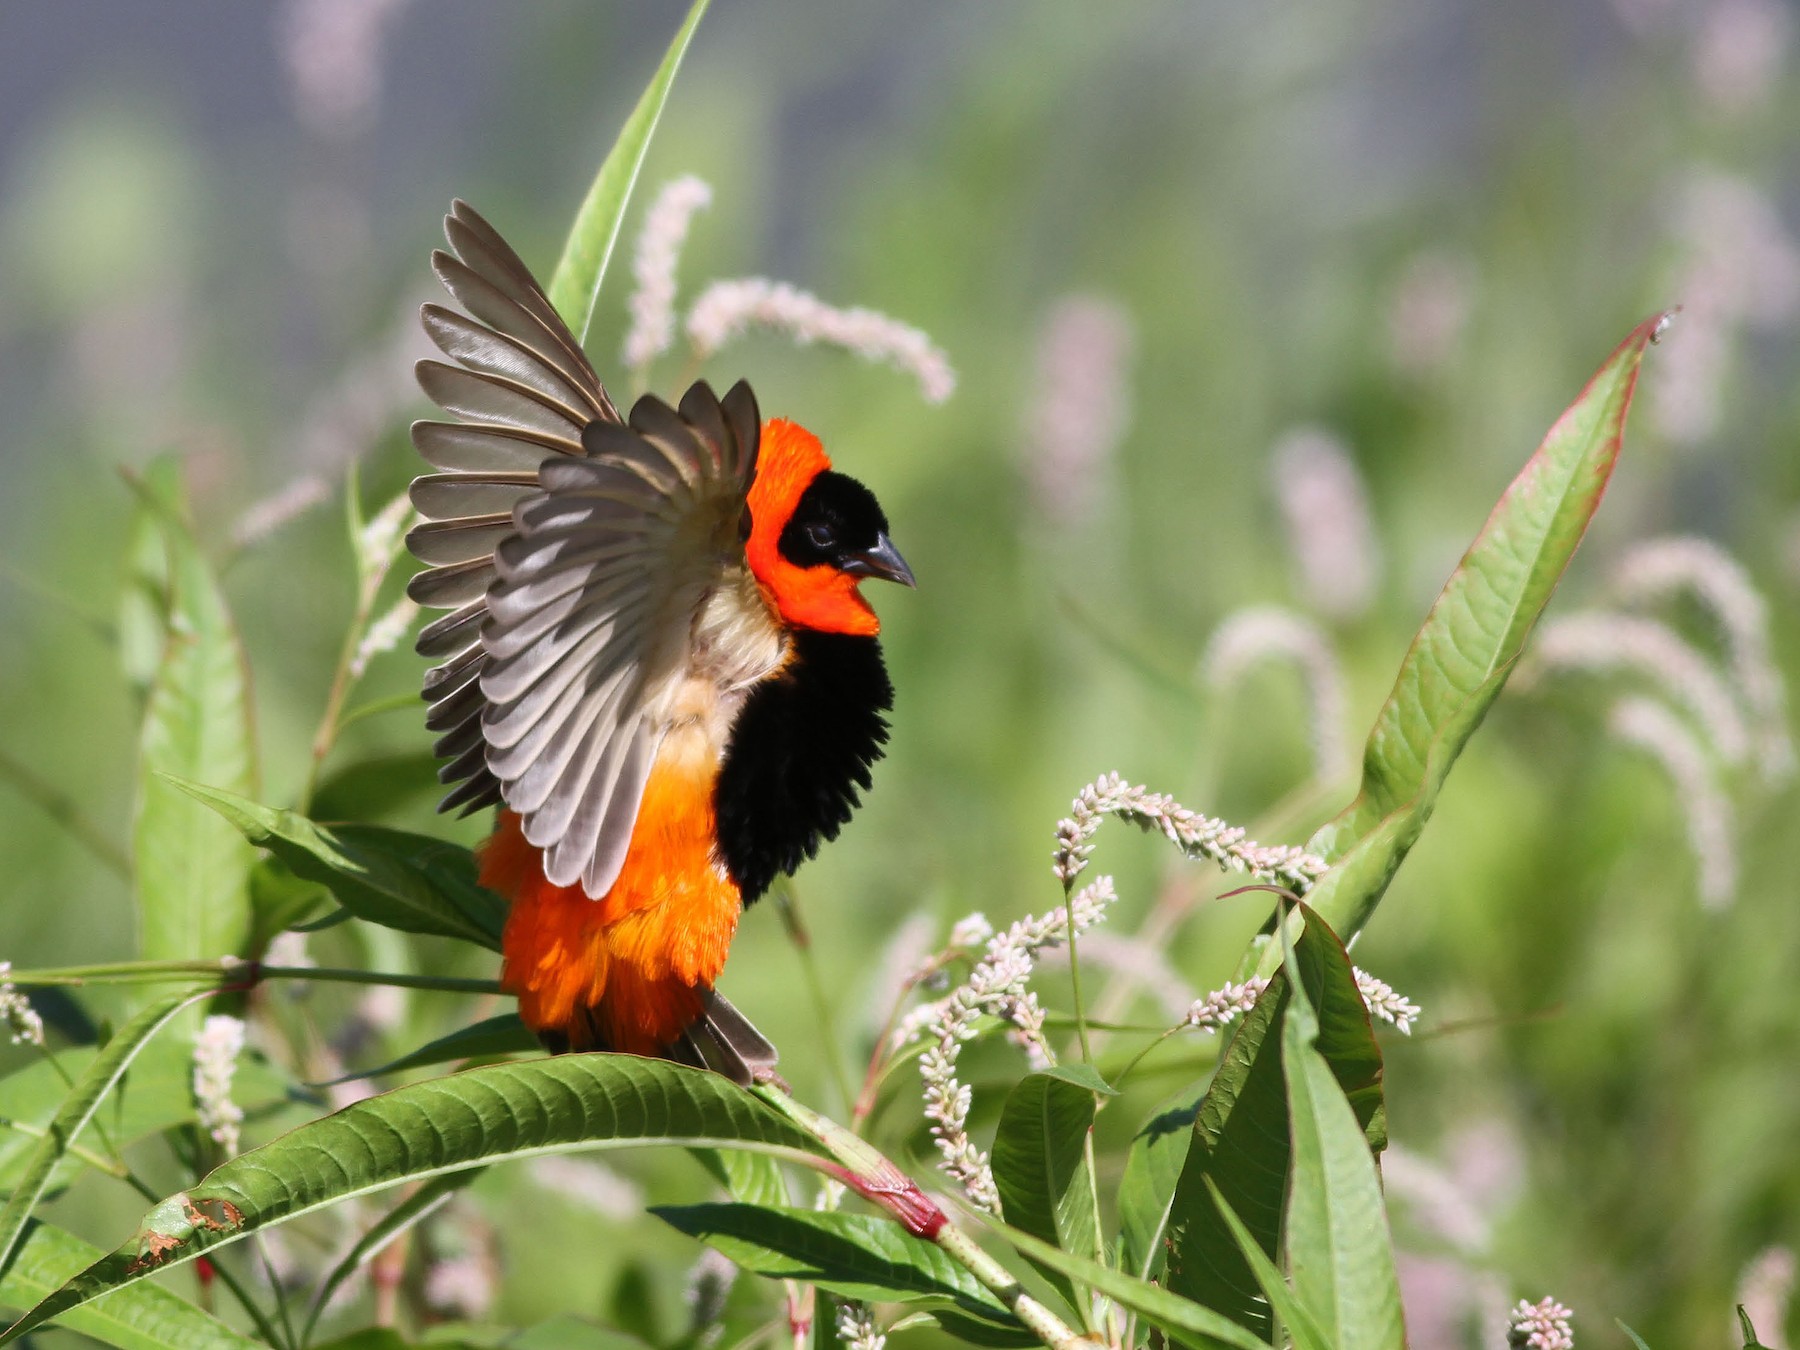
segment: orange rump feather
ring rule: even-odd
[[[578,886],[556,887],[544,877],[540,851],[524,839],[517,814],[502,810],[496,834],[482,847],[480,880],[512,901],[503,937],[502,986],[518,997],[521,1018],[535,1031],[565,1036],[571,1049],[611,1049],[646,1055],[658,1055],[702,1014],[705,996],[723,968],[741,908],[738,890],[714,857],[713,782],[717,768],[699,756],[664,753],[652,768],[622,871],[611,890],[597,902]]]

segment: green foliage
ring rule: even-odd
[[[1193,1137],[1169,1207],[1168,1287],[1266,1336],[1270,1323],[1259,1281],[1240,1253],[1240,1242],[1212,1198],[1216,1190],[1264,1255],[1276,1256],[1291,1186],[1296,1185],[1291,1092],[1285,1030],[1295,1007],[1318,1007],[1317,1050],[1353,1110],[1364,1150],[1385,1145],[1385,1109],[1382,1093],[1382,1061],[1346,952],[1325,925],[1308,923],[1295,948],[1294,962],[1276,974],[1233,1034],[1194,1121]],[[1299,971],[1305,1000],[1293,999],[1292,971]]]
[[[934,1245],[913,1236],[889,1220],[869,1216],[742,1204],[710,1204],[682,1207],[660,1207],[651,1211],[672,1227],[719,1250],[743,1268],[771,1278],[805,1280],[844,1297],[862,1301],[948,1303],[964,1314],[1014,1331],[1018,1328],[1005,1306],[971,1274]]]
[[[1348,939],[1359,933],[1430,816],[1451,766],[1504,687],[1528,637],[1574,554],[1612,477],[1643,353],[1666,319],[1656,315],[1634,329],[1555,424],[1508,490],[1454,572],[1409,649],[1367,741],[1360,792],[1350,806],[1315,834],[1307,847],[1335,864],[1309,894],[1309,900],[1334,930]]]
[[[1095,1254],[1099,1236],[1095,1182],[1087,1156],[1096,1103],[1093,1090],[1048,1073],[1029,1074],[1011,1090],[1003,1107],[992,1151],[992,1166],[1005,1217],[1012,1226],[1065,1251],[1085,1255]],[[1046,1274],[1073,1305],[1078,1303],[1077,1291],[1056,1271]]]
[[[52,1179],[53,1172],[92,1118],[105,1096],[113,1089],[151,1038],[187,1006],[208,995],[184,992],[154,1000],[115,1033],[70,1088],[47,1127],[46,1134],[28,1156],[0,1213],[0,1269],[5,1269],[29,1217]]]
[[[790,957],[748,924],[734,972],[808,1034],[783,1036],[796,1096],[657,1062],[603,1055],[521,1060],[410,1082],[329,1115],[294,1080],[396,1082],[453,1062],[515,1056],[538,1045],[517,1015],[439,969],[491,970],[505,916],[463,844],[416,831],[431,778],[416,729],[378,714],[416,701],[378,688],[347,712],[348,668],[391,564],[350,500],[359,599],[317,738],[303,747],[285,706],[268,736],[311,770],[288,810],[258,802],[249,674],[218,576],[233,558],[189,526],[178,467],[153,461],[124,532],[115,657],[141,707],[135,882],[144,957],[169,962],[261,953],[284,931],[305,930],[333,957],[309,990],[271,981],[241,1004],[283,1067],[248,1056],[232,1087],[263,1142],[201,1178],[187,1042],[165,1031],[187,994],[114,1003],[67,975],[76,1021],[124,1020],[98,1048],[59,1049],[0,1080],[10,1130],[0,1131],[0,1303],[30,1311],[1,1341],[56,1324],[124,1348],[306,1343],[362,1314],[327,1310],[381,1259],[405,1268],[398,1327],[352,1329],[325,1347],[402,1350],[411,1345],[682,1350],[779,1338],[813,1291],[900,1308],[886,1332],[997,1346],[1103,1341],[1116,1345],[1383,1347],[1404,1343],[1391,1228],[1376,1163],[1388,1133],[1383,1058],[1341,938],[1358,936],[1437,806],[1447,776],[1514,671],[1609,482],[1653,320],[1635,329],[1551,430],[1457,567],[1407,652],[1367,742],[1357,796],[1309,845],[1334,865],[1256,954],[1269,984],[1214,1058],[1135,1016],[1072,1016],[1053,966],[1038,971],[1048,1034],[1106,1035],[1109,1083],[1083,1064],[1007,1070],[997,1026],[982,1025],[970,1072],[1004,1223],[941,1207],[913,1180],[928,1145],[904,1100],[917,1057],[875,1033],[866,1084],[844,1127],[803,1105],[847,1044],[884,908],[979,896],[992,914],[1032,891],[992,883],[1026,868],[1001,844],[1003,818],[1088,745],[1049,745],[1023,716],[999,755],[996,706],[1059,707],[1058,681],[1098,708],[1108,755],[1145,756],[1171,774],[1191,768],[1193,712],[1203,708],[1224,742],[1243,735],[1185,675],[1198,620],[1222,593],[1250,595],[1241,530],[1259,530],[1222,447],[1243,436],[1207,399],[1225,390],[1290,411],[1345,402],[1343,417],[1442,448],[1434,422],[1507,425],[1534,405],[1482,364],[1435,409],[1381,407],[1359,383],[1346,391],[1271,336],[1277,369],[1202,332],[1147,332],[1154,362],[1181,362],[1180,423],[1147,384],[1143,457],[1107,466],[1134,515],[1099,530],[1059,529],[1051,549],[1014,541],[1012,474],[991,452],[1013,427],[984,406],[923,430],[847,380],[807,381],[803,413],[840,421],[905,484],[896,511],[943,553],[937,619],[891,624],[901,694],[891,768],[929,786],[896,809],[877,796],[820,870],[830,902],[812,913],[828,987],[797,992]],[[906,240],[928,210],[998,286],[1040,291],[1016,230],[984,250],[973,207],[1009,159],[985,94],[910,203],[873,199],[867,236],[897,245],[888,286],[948,315],[977,308],[969,273],[916,267]],[[588,191],[549,288],[585,341],[631,195],[706,0],[696,0]],[[291,1288],[259,1288],[221,1316],[259,1327],[255,1341],[148,1278],[205,1254],[223,1279],[256,1236],[289,1224],[327,1258],[294,1320]],[[109,1185],[95,1170],[163,1199],[110,1255],[30,1217],[64,1187]],[[467,1244],[503,1254],[510,1326],[439,1320],[417,1277]],[[663,1228],[580,1212],[580,1187],[525,1166],[548,1154],[642,1150],[624,1184],[652,1195]],[[1175,918],[1152,945],[1184,979],[1239,948],[1238,911],[1195,907],[1164,880]],[[705,1322],[669,1332],[683,1237],[703,1242],[751,1274]],[[1395,459],[1375,481],[1384,514],[1449,520],[1440,469]],[[1084,629],[1114,683],[1030,588],[1068,556],[1083,573],[1053,611],[1080,610],[1117,574],[1122,602]],[[400,1005],[346,996],[346,954],[446,991]],[[1403,630],[1381,613],[1331,634],[1357,661],[1390,661]],[[1235,803],[1280,773],[1279,753],[1228,785],[1210,744],[1202,780]],[[1196,586],[1176,545],[1217,528],[1212,586]],[[1480,900],[1437,888],[1426,925],[1511,893],[1487,880]],[[1011,382],[992,323],[964,319],[995,361],[973,385]],[[306,661],[261,667],[265,689],[290,683],[314,696]],[[1275,838],[1317,823],[1324,803],[1289,799]],[[757,135],[695,115],[729,158]],[[938,953],[928,973],[955,983],[972,962],[968,950]],[[1546,933],[1529,933],[1530,977],[1500,972],[1533,993]],[[1151,285],[1170,290],[1167,240],[1156,239]],[[135,975],[193,982],[219,973],[198,965]],[[1102,184],[1090,194],[1127,219],[1135,204]],[[1150,639],[1133,632],[1132,605],[1155,617]],[[578,1310],[532,1324],[548,1298]],[[1531,350],[1542,347],[1543,306],[1532,307]],[[1529,848],[1497,823],[1508,856]],[[829,1304],[811,1313],[829,1345]],[[395,1189],[383,1212],[358,1201]],[[790,908],[795,946],[812,941]]]
[[[243,1350],[260,1344],[164,1288],[145,1284],[105,1294],[83,1307],[69,1311],[59,1320],[69,1329],[121,1350]],[[34,1221],[28,1224],[10,1263],[0,1273],[0,1306],[20,1310],[33,1306],[102,1254],[99,1249],[54,1226]]]
[[[579,340],[585,339],[631,195],[674,80],[690,41],[711,0],[693,0],[686,18],[586,194],[547,288],[548,297]]]
[[[374,826],[322,827],[291,811],[280,811],[191,782],[179,781],[174,785],[214,810],[253,843],[266,848],[300,878],[322,884],[351,914],[400,931],[460,938],[498,951],[505,910],[501,901],[478,884],[476,862],[468,850],[443,841]]]
[[[160,470],[138,484],[145,507],[160,528],[167,575],[167,623],[142,722],[134,845],[141,953],[149,961],[242,954],[250,937],[249,874],[255,854],[230,828],[183,797],[165,778],[189,779],[229,793],[254,795],[256,783],[250,684],[246,659],[226,603],[184,516],[177,475]],[[146,564],[132,568],[125,641],[138,643],[152,569]]]

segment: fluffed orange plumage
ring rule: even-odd
[[[524,839],[516,813],[502,811],[498,829],[481,850],[481,883],[512,900],[503,940],[502,986],[519,997],[521,1018],[534,1030],[562,1033],[572,1049],[604,1047],[649,1055],[658,1054],[700,1015],[704,996],[722,970],[741,909],[739,893],[714,858],[713,768],[689,756],[663,755],[649,778],[622,873],[602,901],[591,900],[579,886],[557,887],[545,879],[541,853]]]

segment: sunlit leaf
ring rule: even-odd
[[[542,1044],[516,1014],[510,1011],[458,1029],[394,1060],[373,1068],[350,1073],[321,1086],[332,1086],[460,1060],[484,1058],[542,1050]]]
[[[963,1312],[1003,1324],[1013,1321],[1005,1306],[968,1271],[933,1244],[911,1235],[890,1219],[867,1215],[742,1204],[706,1204],[655,1208],[650,1211],[681,1232],[709,1244],[743,1268],[768,1277],[809,1281],[846,1298],[868,1301],[908,1301],[921,1298],[947,1300]]]
[[[674,79],[695,30],[710,0],[695,0],[658,69],[617,138],[584,199],[547,289],[551,301],[579,339],[585,338],[631,194]]]
[[[1065,1251],[1095,1256],[1098,1241],[1093,1175],[1086,1162],[1085,1145],[1095,1114],[1094,1090],[1045,1073],[1032,1073],[1021,1079],[1005,1100],[991,1153],[991,1165],[1007,1223]],[[1059,1271],[1051,1270],[1046,1275],[1074,1306],[1080,1306],[1078,1292]]]
[[[1162,1288],[1079,1255],[1063,1251],[996,1220],[981,1216],[985,1222],[1014,1248],[1037,1264],[1061,1270],[1065,1277],[1100,1292],[1179,1343],[1200,1350],[1267,1350],[1268,1343],[1216,1312]]]
[[[1290,1001],[1282,1022],[1282,1066],[1288,1094],[1291,1167],[1282,1240],[1293,1293],[1331,1345],[1367,1347],[1371,1350],[1405,1350],[1405,1333],[1392,1244],[1379,1176],[1364,1130],[1319,1047],[1320,1025],[1305,991],[1306,979],[1295,982],[1291,955],[1288,969]],[[1308,930],[1318,925],[1316,915],[1308,918]]]
[[[125,1023],[98,1053],[64,1098],[44,1135],[28,1157],[5,1205],[0,1208],[0,1269],[4,1269],[29,1217],[50,1181],[52,1173],[142,1048],[184,1008],[212,993],[185,991],[157,998]]]
[[[372,826],[322,826],[294,812],[278,810],[192,782],[180,782],[178,787],[212,808],[253,843],[272,852],[299,877],[322,883],[344,907],[360,918],[403,931],[451,936],[498,950],[506,907],[501,899],[478,885],[476,861],[467,849],[440,839]]]
[[[120,1350],[251,1350],[259,1344],[164,1288],[146,1284],[108,1294],[58,1317],[58,1324]],[[102,1255],[101,1250],[58,1228],[35,1221],[27,1225],[11,1263],[0,1274],[0,1307],[19,1310],[31,1307]]]
[[[1641,359],[1664,316],[1641,323],[1610,357],[1562,416],[1507,490],[1449,580],[1415,638],[1366,744],[1360,793],[1347,809],[1316,833],[1307,848],[1335,863],[1307,897],[1333,931],[1348,939],[1359,932],[1422,829],[1454,761],[1498,695],[1598,507],[1617,460]],[[1271,949],[1263,967],[1272,970],[1276,955]]]
[[[1270,1313],[1258,1284],[1208,1192],[1213,1184],[1271,1260],[1278,1249],[1290,1167],[1290,1125],[1278,1027],[1289,1000],[1288,980],[1279,970],[1258,1002],[1237,1026],[1199,1109],[1190,1146],[1169,1210],[1166,1285],[1266,1337]],[[1322,923],[1308,922],[1296,948],[1296,960],[1321,1023],[1318,1046],[1354,1110],[1360,1129],[1374,1148],[1386,1145],[1381,1058],[1345,949]]]
[[[775,1150],[798,1160],[818,1156],[816,1143],[748,1092],[716,1074],[629,1055],[579,1054],[488,1066],[395,1089],[304,1125],[222,1164],[191,1190],[171,1196],[148,1213],[132,1239],[76,1276],[0,1337],[0,1345],[103,1294],[273,1225],[401,1182],[420,1181],[481,1164],[562,1152],[659,1144]]]
[[[230,793],[254,795],[256,785],[249,673],[238,635],[212,571],[186,524],[179,496],[167,482],[144,480],[139,490],[161,527],[167,558],[170,609],[167,635],[145,709],[140,741],[134,844],[141,956],[154,961],[244,954],[250,934],[249,872],[256,855],[235,831],[176,790],[164,776],[179,777]]]
[[[1175,1188],[1190,1147],[1194,1124],[1204,1090],[1188,1087],[1159,1107],[1134,1137],[1128,1151],[1117,1198],[1122,1264],[1126,1271],[1147,1278],[1154,1278],[1163,1267],[1163,1238]]]
[[[1226,1231],[1235,1243],[1248,1269],[1285,1329],[1295,1350],[1343,1350],[1343,1344],[1330,1340],[1306,1307],[1298,1301],[1283,1279],[1280,1271],[1226,1200],[1212,1179],[1208,1177],[1206,1185]]]

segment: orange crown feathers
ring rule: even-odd
[[[755,475],[747,497],[753,526],[746,544],[746,558],[754,576],[784,621],[797,627],[871,637],[880,631],[876,616],[856,588],[860,578],[828,566],[798,567],[780,554],[778,542],[808,486],[832,464],[817,436],[787,419],[769,419],[762,428]]]

